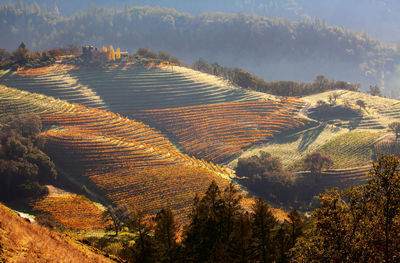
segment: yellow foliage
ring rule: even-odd
[[[121,48],[117,48],[116,59],[120,59],[121,58],[120,49]]]
[[[102,50],[104,54],[105,53],[108,53],[107,47],[103,46]]]
[[[114,49],[112,45],[110,45],[109,59],[110,61],[114,61],[115,59],[115,54]]]

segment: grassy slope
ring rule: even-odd
[[[400,101],[398,100],[380,97],[362,93],[342,90],[330,91],[305,97],[303,98],[306,103],[310,103],[312,107],[316,106],[318,100],[322,100],[328,103],[328,97],[333,94],[338,94],[337,105],[349,104],[354,109],[359,109],[359,106],[355,105],[357,100],[362,100],[366,105],[365,109],[361,109],[362,119],[357,121],[359,122],[357,129],[367,130],[373,128],[377,124],[383,127],[375,130],[385,130],[389,123],[400,120]]]
[[[270,153],[274,156],[278,156],[281,158],[284,165],[288,166],[300,159],[306,154],[315,150],[329,141],[330,139],[347,132],[347,130],[328,125],[329,126],[320,126],[316,127],[291,135],[277,138],[268,143],[253,147],[241,155],[239,158],[245,158],[257,154],[261,151]],[[238,160],[236,159],[228,164],[229,167],[234,168]]]
[[[366,165],[370,164],[370,163],[373,158],[373,146],[384,134],[384,132],[355,131],[354,131],[340,135],[331,140],[317,149],[315,150],[331,157],[335,165],[331,168],[348,168]]]
[[[34,223],[30,223],[18,216],[18,215],[0,203],[0,262],[58,262],[111,262],[109,259],[97,254],[88,247],[74,241],[64,235],[50,230]]]
[[[360,109],[356,104],[357,99],[365,102],[366,108],[360,111],[360,116],[350,121],[356,128],[349,132],[348,125],[350,120],[333,120],[333,122],[342,126],[328,125],[324,128],[318,127],[292,135],[281,138],[277,138],[271,142],[251,148],[239,157],[248,157],[263,151],[270,152],[272,155],[281,157],[284,164],[290,166],[299,167],[300,161],[306,154],[312,151],[320,151],[331,156],[335,163],[334,168],[347,168],[369,164],[373,156],[373,145],[380,137],[384,136],[387,132],[386,128],[390,122],[400,121],[400,101],[392,99],[384,98],[358,92],[354,92],[342,90],[336,90],[313,95],[302,98],[310,108],[316,107],[318,101],[322,100],[328,103],[330,94],[340,94],[335,105],[349,105],[354,109]],[[232,168],[237,164],[237,158],[228,165]]]

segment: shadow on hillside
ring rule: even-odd
[[[304,152],[318,137],[324,129],[325,127],[325,125],[319,125],[319,126],[309,130],[304,133],[298,147],[298,151],[300,152]]]
[[[310,110],[308,116],[313,119],[315,119],[321,121],[326,121],[335,120],[348,121],[359,120],[363,117],[359,110],[354,109],[342,106],[335,106],[323,105],[318,107],[317,107]]]

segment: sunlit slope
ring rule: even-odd
[[[183,221],[195,194],[203,193],[211,181],[216,180],[222,187],[228,183],[226,170],[217,165],[193,158],[183,154],[178,150],[160,133],[141,123],[120,116],[111,112],[97,109],[74,105],[47,97],[0,86],[0,101],[2,114],[15,113],[38,113],[44,125],[56,125],[60,128],[49,130],[43,134],[47,140],[47,151],[55,160],[56,164],[73,174],[87,177],[114,203],[131,205],[141,208],[150,214],[154,214],[168,205],[178,216],[178,220]]]
[[[102,216],[103,211],[91,201],[84,196],[68,193],[61,193],[63,194],[52,193],[39,200],[34,201],[32,204],[33,209],[42,212],[52,214],[55,219],[66,228],[82,230],[105,229],[107,225]]]
[[[53,65],[53,66],[19,72],[9,72],[0,78],[0,84],[26,91],[43,94],[49,96],[62,99],[72,103],[82,104],[86,106],[95,107],[103,109],[107,108],[106,104],[96,93],[96,92],[88,87],[81,84],[78,79],[68,73],[74,67],[70,67],[61,65]]]
[[[175,67],[149,68],[130,67],[110,69],[71,69],[60,71],[45,70],[39,71],[34,74],[10,73],[0,77],[0,83],[10,87],[46,95],[91,107],[106,109],[125,115],[133,116],[138,110],[157,109],[219,103],[233,102],[265,99],[267,95],[234,87],[226,81],[214,76],[185,68],[174,66]]]
[[[373,96],[359,92],[340,90],[337,91],[331,91],[309,96],[303,98],[306,103],[310,103],[311,107],[310,111],[312,112],[313,107],[316,107],[319,100],[329,103],[329,97],[336,93],[338,96],[336,101],[336,105],[351,109],[355,111],[359,111],[349,118],[341,118],[341,116],[330,116],[327,113],[326,119],[333,124],[338,125],[344,128],[368,130],[374,129],[375,130],[386,130],[387,127],[391,122],[400,121],[400,100],[385,98],[377,96]],[[359,99],[365,103],[365,108],[360,108],[356,103]]]
[[[276,156],[281,158],[283,165],[290,167],[296,162],[301,160],[305,155],[316,150],[334,138],[340,135],[348,132],[348,130],[329,125],[320,125],[316,127],[312,127],[308,129],[285,136],[279,136],[273,139],[268,142],[253,146],[227,165],[232,168],[236,166],[238,158],[247,158],[251,156],[259,154],[261,152],[265,152],[269,153],[273,156]]]
[[[254,144],[267,141],[277,135],[289,130],[302,129],[310,122],[297,116],[299,110],[303,104],[301,100],[290,98],[288,99],[226,103],[156,110],[149,110],[138,113],[140,118],[164,131],[178,143],[182,147],[185,152],[207,160],[220,163],[224,162],[237,155],[242,153],[244,149]]]
[[[56,263],[71,262],[115,262],[95,253],[99,251],[92,251],[87,247],[57,232],[52,231],[35,223],[30,223],[0,203],[0,262],[52,262]]]

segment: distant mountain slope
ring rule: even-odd
[[[82,244],[78,243],[63,235],[57,232],[52,231],[35,223],[31,223],[19,216],[15,212],[0,204],[0,262],[52,262],[56,263],[69,262],[114,262],[98,254]]]
[[[263,0],[213,0],[193,1],[171,0],[116,0],[112,1],[104,0],[71,0],[67,2],[60,0],[23,0],[24,5],[29,5],[36,2],[39,7],[47,6],[47,10],[55,13],[59,12],[62,15],[70,16],[76,12],[89,9],[94,4],[99,7],[105,7],[109,8],[113,7],[122,8],[129,6],[147,5],[155,7],[159,6],[173,8],[181,12],[186,12],[193,15],[209,12],[219,12],[234,13],[241,12],[247,14],[253,14],[264,15],[268,17],[286,17],[296,20],[308,17],[319,17],[325,20],[330,24],[341,26],[354,30],[360,31],[364,31],[380,39],[394,43],[399,41],[398,14],[400,10],[400,5],[398,1],[394,0],[365,0],[361,3],[357,0],[333,0],[329,1],[311,0],[271,0],[267,1]],[[0,3],[8,3],[8,0],[0,0]]]

